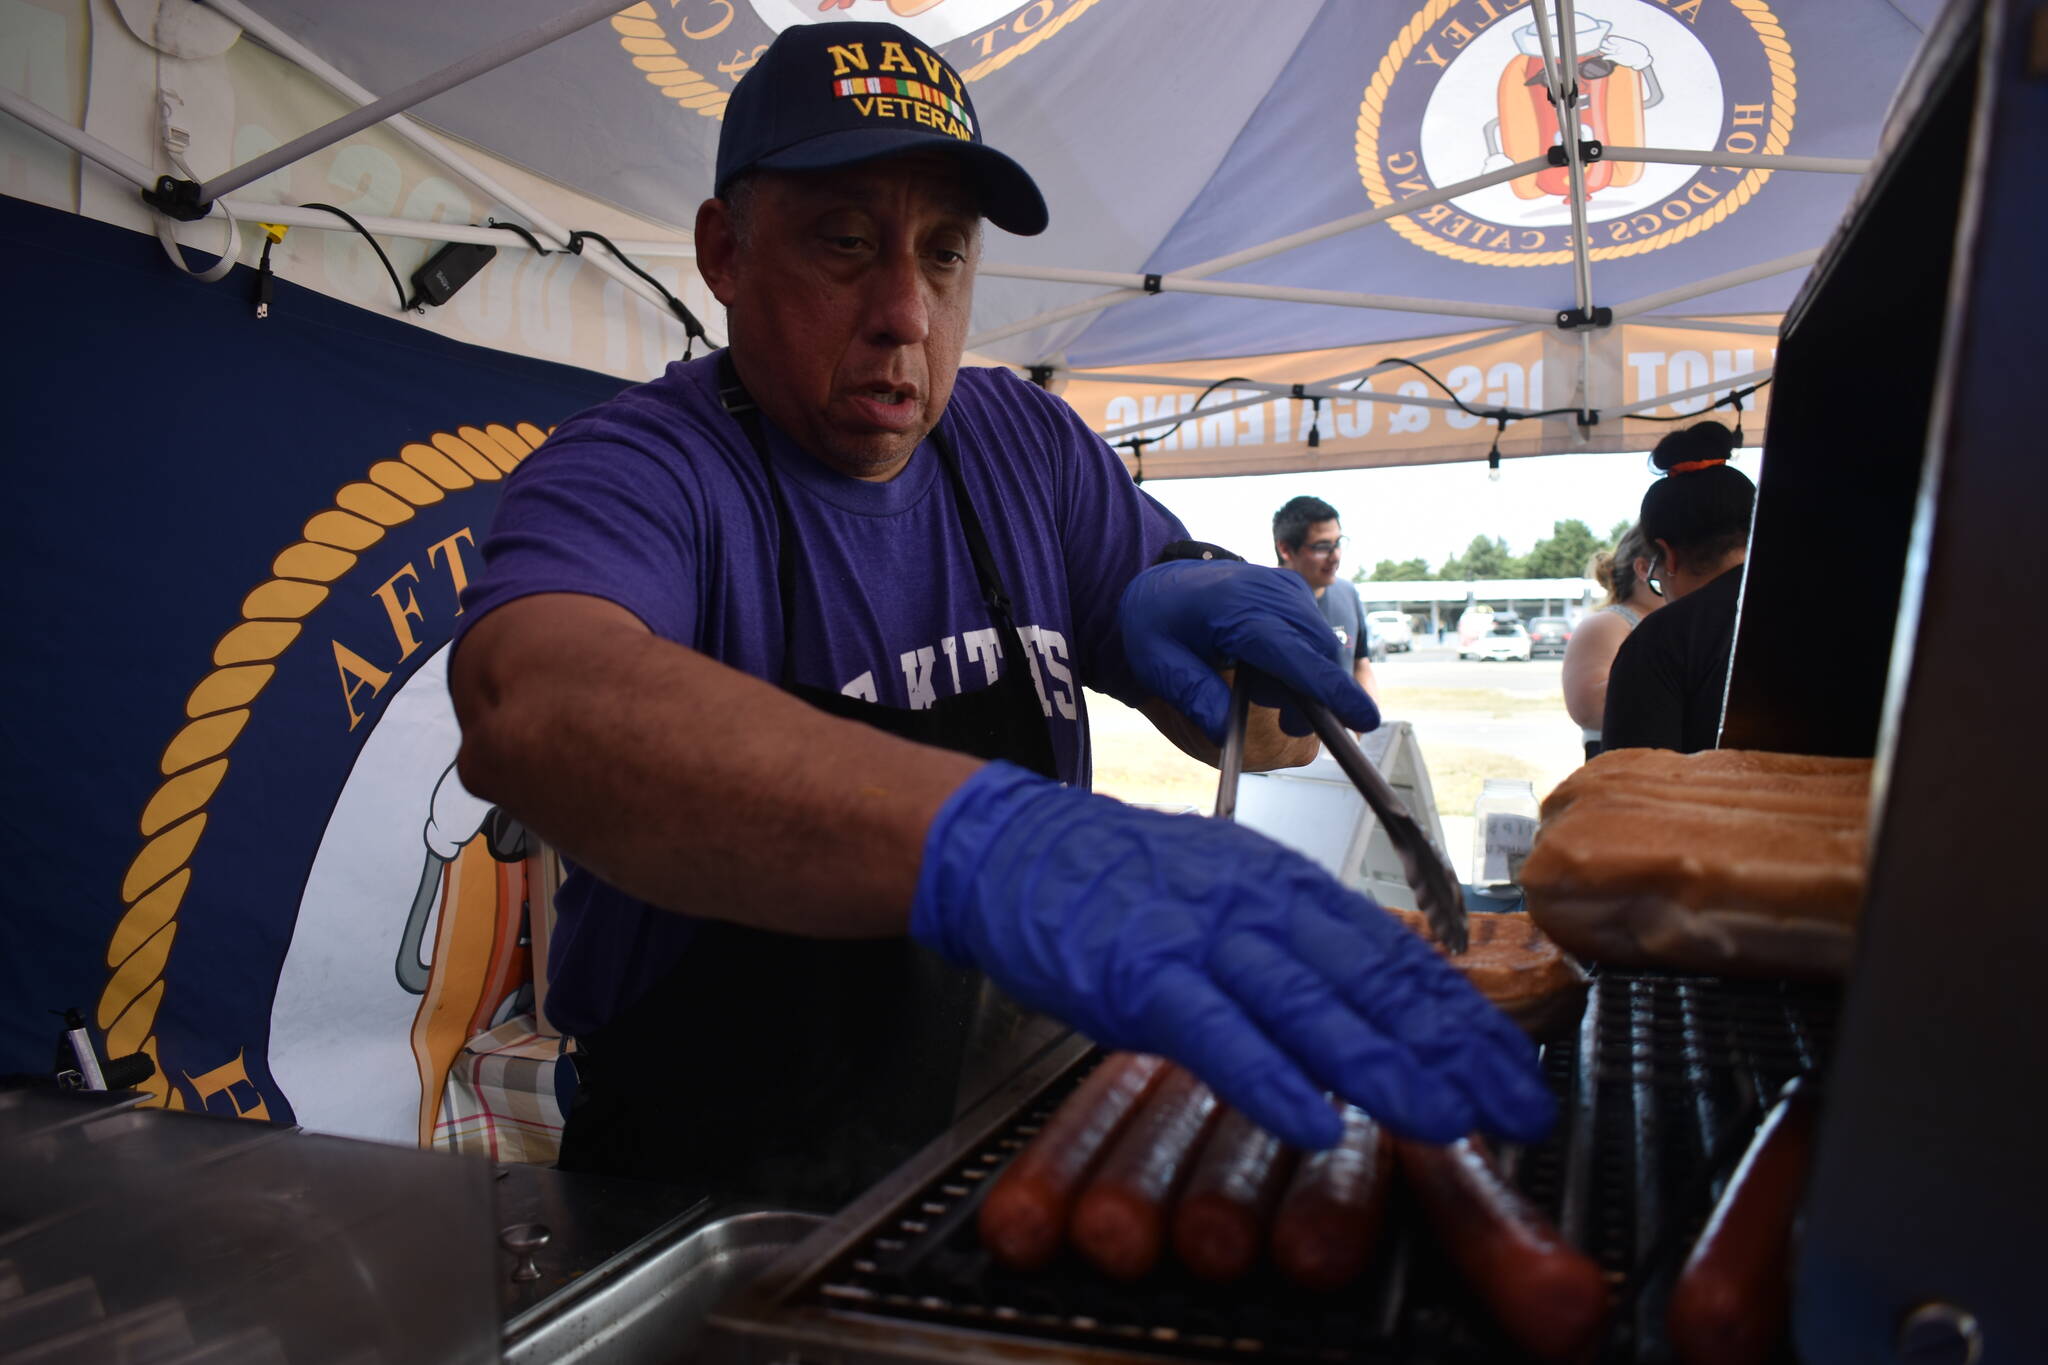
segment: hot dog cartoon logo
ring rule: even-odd
[[[140,845],[120,885],[124,907],[107,945],[108,978],[95,1012],[111,1056],[144,1051],[159,1068],[147,1085],[158,1105],[298,1123],[321,1131],[423,1145],[433,1138],[449,1068],[470,1038],[504,1018],[528,979],[528,841],[521,827],[463,788],[453,766],[459,736],[446,684],[447,650],[501,482],[546,436],[533,422],[456,427],[373,460],[271,558],[270,577],[249,591],[217,640],[158,764],[164,777],[139,816]]]
[[[1092,9],[1099,0],[668,0],[665,4],[639,3],[613,17],[611,22],[625,56],[654,93],[694,116],[721,119],[734,87],[777,34],[794,25],[850,20],[891,22],[934,49],[969,83],[1030,53]]]
[[[1668,165],[1604,157],[1607,148],[1663,147],[1773,154],[1785,151],[1795,106],[1796,64],[1782,29],[1762,0],[1588,0],[1562,33],[1558,5],[1518,6],[1500,0],[1433,0],[1415,13],[1371,69],[1355,127],[1357,166],[1365,192],[1378,207],[1532,161],[1547,162],[1567,140],[1599,145],[1603,154],[1584,161],[1579,196],[1594,261],[1657,250],[1709,230],[1748,203],[1769,180],[1768,169]],[[1427,250],[1476,264],[1508,267],[1562,264],[1572,259],[1573,207],[1570,170],[1545,163],[1519,175],[1390,221],[1398,235]],[[1549,64],[1569,64],[1569,108],[1562,118],[1550,91]]]

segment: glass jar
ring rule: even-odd
[[[1486,779],[1474,809],[1472,884],[1481,890],[1506,891],[1518,886],[1521,868],[1533,847],[1540,811],[1531,783],[1520,779]]]

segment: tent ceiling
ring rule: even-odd
[[[326,141],[398,108],[596,200],[680,229],[708,190],[724,105],[766,42],[789,24],[894,17],[962,70],[990,139],[1033,169],[1052,208],[1053,229],[1034,240],[991,234],[968,347],[980,357],[1039,365],[1096,397],[1075,404],[1099,430],[1158,438],[1175,474],[1318,464],[1311,429],[1352,465],[1629,446],[1645,434],[1639,419],[1741,401],[1770,373],[1774,325],[1877,150],[1887,100],[1937,5],[1929,0],[1722,0],[1419,0],[1196,7],[1169,0],[644,0],[618,12],[539,0],[429,7],[412,0],[215,0],[225,11],[357,103],[390,96],[326,134]],[[6,94],[5,109],[143,184],[128,159]],[[1164,433],[1197,400],[1174,393],[1237,372],[1264,387],[1216,394],[1177,446]],[[271,158],[212,177],[197,201],[225,194],[318,141],[314,134]],[[1388,378],[1392,354],[1457,357],[1448,374]],[[494,196],[490,181],[431,145],[428,153]],[[381,230],[430,236],[437,224],[387,221]],[[552,241],[563,232],[497,195]],[[598,261],[628,288],[646,292],[618,261]]]
[[[758,45],[791,21],[897,17],[969,73],[984,126],[1042,181],[1055,225],[1040,239],[992,239],[991,261],[1162,273],[1375,206],[1364,172],[1376,160],[1384,186],[1417,157],[1435,184],[1478,173],[1502,113],[1501,75],[1531,14],[1502,0],[1195,6],[1168,0],[655,0],[427,103],[422,118],[598,198],[683,226],[708,188],[722,101]],[[1636,123],[1607,110],[1649,146],[1728,147],[1765,102],[1789,152],[1812,156],[1869,157],[1886,101],[1932,7],[1859,0],[1701,0],[1586,0],[1575,26],[1659,78],[1635,78]],[[1060,355],[1076,365],[1128,365],[1359,344],[1447,331],[1407,313],[1182,296],[1140,300],[991,343],[986,352],[1021,363]],[[1825,241],[1854,187],[1854,177],[1776,172],[1738,195],[1738,173],[1661,170],[1651,193],[1595,192],[1591,240],[1641,239],[1625,225],[1696,185],[1740,206],[1682,242],[1593,264],[1596,302],[1612,303]],[[1555,307],[1574,301],[1570,266],[1461,261],[1446,231],[1462,214],[1419,236],[1382,223],[1223,274],[1233,281]],[[253,0],[253,6],[373,90],[389,90],[557,11],[553,0],[510,0],[487,7],[394,0]],[[976,328],[988,332],[1100,290],[988,277],[979,292]],[[1558,252],[1567,226],[1559,197],[1520,203],[1504,188],[1487,192],[1494,226]],[[1693,314],[1777,311],[1802,278],[1793,273],[1691,303]],[[1626,67],[1594,101],[1619,103]]]

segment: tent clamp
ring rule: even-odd
[[[1558,327],[1562,330],[1579,330],[1610,327],[1614,321],[1612,307],[1596,306],[1590,310],[1590,318],[1587,310],[1576,308],[1558,310],[1556,317]]]
[[[1604,146],[1599,140],[1581,140],[1578,145],[1581,163],[1590,163],[1604,159]],[[1568,163],[1568,155],[1562,143],[1547,148],[1546,158],[1552,167],[1566,167]]]
[[[212,212],[212,202],[200,198],[200,184],[192,180],[163,175],[159,177],[154,187],[141,191],[141,198],[154,209],[178,221],[190,222],[205,218]]]
[[[1028,375],[1031,383],[1044,390],[1050,391],[1051,382],[1056,372],[1056,365],[1047,364],[1035,364],[1028,367]]]
[[[1144,292],[1148,294],[1157,294],[1162,292],[1162,275],[1155,273],[1144,275],[1143,282]]]
[[[1601,412],[1596,409],[1583,409],[1577,412],[1575,420],[1581,428],[1589,428],[1599,425],[1601,418]]]

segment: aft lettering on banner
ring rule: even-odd
[[[370,592],[379,604],[392,634],[388,646],[396,651],[392,658],[380,647],[359,650],[339,639],[329,641],[338,670],[344,710],[350,731],[360,725],[368,713],[363,693],[372,701],[380,696],[398,668],[423,646],[415,624],[428,621],[428,610],[420,604],[420,591],[432,584],[429,600],[438,607],[444,602],[447,617],[461,615],[460,597],[470,580],[464,553],[476,554],[473,528],[465,527],[426,547],[427,574],[424,578],[417,563],[408,561]],[[387,657],[389,666],[380,665],[375,658]]]

